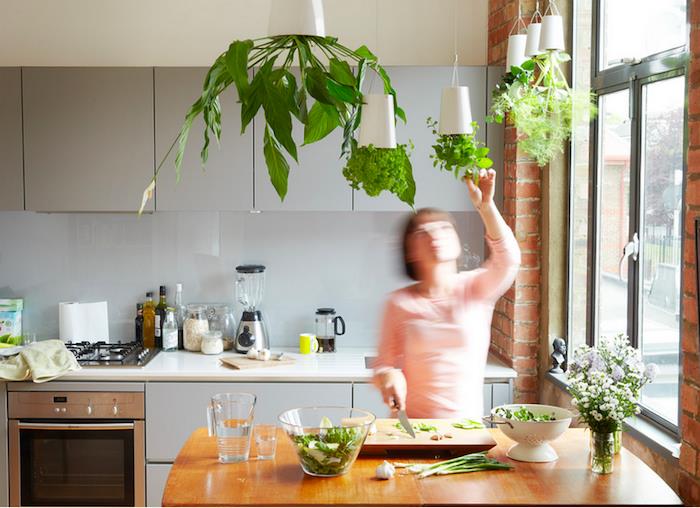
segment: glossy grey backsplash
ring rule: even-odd
[[[43,214],[28,212],[0,212],[0,297],[21,297],[25,299],[24,329],[42,338],[58,337],[58,301],[108,301],[111,340],[132,340],[135,303],[143,300],[147,289],[156,292],[160,283],[168,286],[170,298],[174,297],[174,283],[183,282],[185,302],[234,302],[233,267],[243,263],[260,263],[267,266],[266,294],[263,308],[270,326],[272,346],[296,346],[300,332],[312,331],[316,307],[333,306],[347,323],[347,333],[339,339],[338,347],[375,346],[380,314],[386,293],[408,283],[400,263],[400,229],[407,214],[386,212],[287,213],[273,212],[254,214],[239,212],[161,212],[139,218],[129,214]],[[456,217],[461,238],[473,253],[483,257],[483,229],[477,213],[462,213]]]

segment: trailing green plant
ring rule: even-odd
[[[442,170],[452,172],[458,180],[469,176],[478,184],[480,170],[490,168],[494,163],[488,156],[490,149],[476,139],[476,134],[479,128],[477,122],[472,122],[472,134],[439,134],[438,129],[438,122],[429,117],[427,120],[427,124],[437,138],[436,144],[432,146],[434,152],[430,156],[433,161],[433,167],[438,167]]]
[[[519,131],[518,145],[541,166],[545,165],[564,150],[565,142],[570,139],[575,123],[594,116],[597,111],[589,91],[578,91],[571,89],[561,68],[561,64],[570,60],[570,56],[563,52],[547,52],[521,64],[520,68],[513,67],[493,92],[491,114],[487,120],[495,122],[502,122],[506,113]]]
[[[394,194],[402,201],[413,207],[415,198],[416,186],[413,176],[411,161],[407,145],[398,144],[396,148],[378,148],[372,145],[366,146],[359,146],[354,138],[351,142],[351,153],[343,170],[344,177],[349,181],[352,188],[357,190],[362,189],[371,197],[378,196],[384,189]],[[411,142],[410,149],[414,148]]]
[[[298,148],[292,132],[293,117],[304,125],[304,146],[319,141],[339,127],[343,129],[343,143],[340,151],[341,157],[349,155],[352,150],[353,134],[359,125],[362,105],[361,87],[368,69],[378,73],[383,83],[384,93],[394,96],[395,116],[405,121],[405,113],[398,105],[389,75],[379,63],[378,59],[365,45],[354,51],[338,43],[335,37],[296,35],[283,35],[252,40],[240,40],[232,42],[228,49],[219,56],[206,74],[201,94],[186,113],[181,130],[157,169],[154,178],[144,192],[142,209],[152,193],[158,173],[172,151],[176,147],[175,167],[178,182],[184,153],[193,122],[200,115],[204,122],[203,145],[200,153],[202,164],[206,164],[212,137],[219,143],[222,130],[221,93],[233,84],[236,88],[241,106],[241,134],[245,131],[258,112],[263,109],[265,125],[263,132],[264,156],[271,181],[282,201],[286,195],[290,168],[286,155],[298,162]],[[292,73],[292,66],[298,67],[298,72]]]

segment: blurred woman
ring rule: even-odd
[[[461,252],[461,244],[450,215],[437,209],[422,209],[408,218],[403,237],[403,250],[406,272],[416,283],[391,293],[384,312],[377,360],[374,365],[374,382],[381,391],[385,403],[393,409],[405,409],[411,418],[479,418],[483,411],[483,381],[490,341],[490,327],[495,303],[513,283],[520,263],[520,251],[513,234],[494,204],[495,170],[482,170],[478,185],[468,178],[467,185],[471,202],[483,221],[490,255],[487,261],[478,269],[460,272],[457,265]]]

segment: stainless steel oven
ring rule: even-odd
[[[15,506],[145,506],[145,492],[144,394],[136,392],[79,392],[20,391],[8,393],[10,505]]]

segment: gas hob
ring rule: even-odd
[[[66,348],[73,353],[81,366],[86,367],[143,367],[154,357],[158,354],[159,349],[144,348],[140,342],[132,342],[124,343],[120,342],[114,343],[98,342],[94,343],[86,342],[65,342]]]

